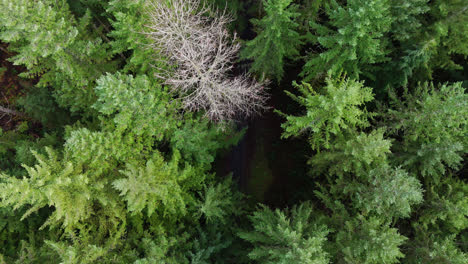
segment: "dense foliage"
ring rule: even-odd
[[[0,264],[7,263],[279,263],[340,264],[443,263],[468,264],[468,190],[466,158],[468,147],[468,2],[461,0],[246,0],[0,0]]]

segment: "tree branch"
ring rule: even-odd
[[[247,116],[260,111],[265,108],[266,95],[264,91],[264,83],[258,83],[247,74],[231,76],[232,72],[240,46],[236,41],[236,35],[231,36],[226,28],[232,18],[228,14],[214,11],[214,17],[207,17],[205,13],[210,13],[210,7],[198,0],[157,0],[150,1],[148,10],[150,18],[148,35],[156,52],[161,53],[167,57],[169,64],[174,66],[174,70],[162,77],[167,84],[171,85],[173,89],[178,91],[186,109],[195,111],[204,110],[206,116],[216,121],[231,120],[238,116]],[[156,66],[160,72],[167,72],[167,69]]]
[[[14,110],[0,106],[0,112],[1,112],[5,113],[9,115],[13,115],[23,117],[27,116],[26,115],[22,113],[15,110]]]

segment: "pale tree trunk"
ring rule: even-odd
[[[22,113],[15,110],[14,110],[0,106],[0,113],[4,113],[5,114],[18,116],[23,117],[26,115]]]

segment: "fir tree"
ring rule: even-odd
[[[0,0],[0,181],[0,263],[172,263],[176,264],[285,263],[410,263],[467,263],[468,187],[466,182],[467,120],[466,73],[468,5],[464,0],[263,0],[234,1],[216,0],[105,0]],[[283,138],[308,136],[311,149],[301,139],[270,145],[261,161],[270,161],[276,179],[270,193],[274,195],[277,190],[291,190],[284,199],[271,198],[255,209],[253,199],[240,193],[245,178],[223,177],[225,159],[231,160],[228,148],[234,145],[247,133],[230,119],[261,109],[266,99],[258,83],[238,73],[243,67],[235,63],[242,41],[246,42],[241,59],[253,61],[251,71],[262,77],[279,80],[305,78],[301,84],[294,83],[297,93],[283,87],[299,105],[295,106],[273,93],[272,105],[285,118]],[[249,161],[250,144],[277,135],[276,121],[267,116],[247,132],[248,137],[234,152]],[[304,66],[301,77],[284,71]],[[258,33],[254,39],[237,41],[234,30],[243,38]],[[303,165],[293,161],[303,154]],[[307,54],[305,65],[300,65],[303,53]],[[347,72],[351,80],[340,73]]]
[[[227,177],[224,181],[214,186],[210,186],[205,189],[197,206],[199,209],[199,214],[205,218],[208,223],[223,223],[227,222],[228,216],[233,215],[239,215],[243,213],[240,204],[242,197],[241,193],[237,192],[236,190],[232,190],[233,184],[231,177]]]
[[[420,31],[422,24],[421,18],[420,16],[428,12],[430,8],[429,8],[428,4],[429,0],[397,0],[391,2],[390,8],[392,16],[392,24],[391,33],[393,38],[399,41],[403,42],[411,38]]]
[[[166,164],[163,158],[157,153],[153,154],[153,158],[146,163],[146,167],[141,168],[131,164],[127,164],[127,168],[120,172],[127,177],[116,180],[111,185],[116,189],[120,191],[120,195],[127,201],[129,211],[133,213],[138,213],[143,211],[143,209],[147,209],[147,213],[150,217],[156,210],[160,211],[165,215],[171,215],[174,217],[186,214],[186,203],[190,203],[193,198],[187,195],[184,190],[194,187],[192,185],[203,181],[203,174],[195,169],[187,165],[183,170],[179,170],[179,163],[180,155],[176,152],[170,162]]]
[[[241,54],[241,58],[253,60],[250,70],[263,78],[272,77],[280,81],[283,76],[285,60],[293,57],[299,55],[299,48],[302,43],[297,29],[299,25],[294,21],[299,15],[296,5],[292,4],[292,0],[264,0],[263,5],[266,14],[261,20],[255,19],[250,20],[256,28],[257,36],[252,40],[246,42],[245,47]]]
[[[411,251],[408,254],[405,260],[405,263],[414,264],[424,263],[433,264],[443,263],[458,264],[462,264],[468,262],[468,257],[466,253],[458,248],[457,243],[455,240],[455,236],[449,236],[444,239],[436,236],[428,236],[423,233],[419,233],[414,241],[409,242]]]
[[[331,149],[315,154],[310,160],[312,172],[321,175],[325,172],[330,183],[329,190],[320,194],[320,196],[326,195],[346,205],[350,212],[353,207],[355,212],[362,213],[366,215],[373,214],[387,219],[410,216],[411,208],[423,201],[421,184],[416,178],[400,168],[393,168],[389,165],[388,158],[390,151],[390,141],[383,139],[383,131],[374,131],[368,135],[361,133],[348,140],[338,139]]]
[[[148,73],[152,71],[151,62],[148,58],[153,58],[153,51],[146,46],[150,44],[149,41],[143,33],[149,31],[145,25],[149,20],[148,14],[145,10],[146,6],[143,0],[134,1],[118,0],[109,1],[106,12],[114,17],[109,21],[113,28],[108,34],[110,39],[111,51],[114,54],[121,54],[131,52],[129,56],[125,57],[126,61],[125,65],[122,71],[125,73],[133,72],[138,73]]]
[[[336,138],[330,145],[329,149],[316,154],[309,160],[309,164],[314,168],[314,173],[318,174],[327,173],[334,175],[341,176],[348,174],[363,175],[367,173],[372,169],[379,167],[388,162],[388,154],[390,154],[391,140],[384,138],[384,130],[374,130],[369,133],[350,131],[347,135]]]
[[[388,47],[388,41],[383,37],[391,28],[392,19],[390,13],[390,6],[388,0],[374,0],[370,1],[358,0],[348,0],[345,6],[340,4],[335,0],[331,0],[330,3],[325,5],[325,11],[329,18],[329,22],[325,24],[311,22],[311,27],[316,31],[314,35],[313,41],[323,47],[323,51],[319,53],[311,52],[309,57],[303,68],[301,75],[307,81],[329,74],[334,76],[343,71],[353,78],[357,78],[361,75],[371,77],[375,67],[375,64],[387,61]]]
[[[283,212],[279,210],[272,211],[265,206],[261,206],[250,218],[255,230],[248,232],[242,232],[239,234],[241,238],[252,243],[254,247],[248,256],[259,263],[300,263],[321,264],[329,263],[328,255],[322,247],[326,240],[326,237],[329,232],[325,226],[314,224],[312,218],[312,207],[310,203],[304,203]]]
[[[432,54],[433,55],[430,62],[433,66],[448,69],[458,69],[461,67],[456,64],[452,58],[451,54],[459,54],[463,56],[468,56],[468,48],[466,45],[468,38],[467,34],[468,30],[467,22],[468,24],[468,4],[462,0],[454,0],[444,1],[438,0],[432,2],[431,5],[430,15],[434,18],[434,22],[431,26],[431,35],[426,37],[428,38],[423,41],[428,42],[434,41],[438,44]]]
[[[468,144],[466,136],[468,115],[468,100],[461,83],[443,85],[439,88],[435,88],[433,84],[420,84],[413,93],[406,92],[403,101],[393,97],[393,105],[384,116],[393,132],[401,134],[403,139],[401,144],[395,144],[396,159],[410,169],[424,176],[438,177],[446,172],[446,166],[455,169],[459,167],[463,159],[463,154],[466,153]]]
[[[468,16],[466,11],[468,7],[464,1],[456,0],[451,1],[432,1],[424,5],[424,1],[413,1],[407,2],[409,12],[402,12],[412,16],[395,15],[394,25],[394,37],[401,42],[395,52],[396,59],[385,67],[388,75],[388,83],[394,87],[403,86],[433,79],[432,73],[436,70],[454,70],[461,69],[461,65],[457,64],[454,59],[458,56],[466,57],[468,53],[468,50],[464,44],[467,40],[466,37]],[[410,27],[402,27],[412,20]],[[423,26],[425,30],[418,30],[419,25]],[[423,19],[420,15],[418,19],[418,14],[425,14]],[[395,6],[394,10],[399,7]]]
[[[149,137],[155,137],[155,139],[161,140],[166,137],[169,133],[175,129],[178,116],[176,110],[176,105],[170,103],[170,98],[160,85],[151,80],[148,76],[142,74],[135,77],[128,75],[124,75],[119,72],[113,75],[109,74],[101,76],[97,81],[95,92],[97,96],[97,101],[92,107],[99,111],[102,115],[111,117],[116,129],[120,131],[131,131],[134,135]]]
[[[352,263],[375,264],[385,263],[386,264],[399,262],[399,258],[401,258],[405,255],[398,248],[408,239],[398,233],[397,229],[391,227],[378,218],[372,217],[368,219],[359,215],[353,219],[347,221],[339,229],[336,239],[336,256],[335,254],[336,263]]]
[[[3,0],[0,4],[0,9],[4,10],[0,16],[0,23],[4,26],[0,34],[0,39],[11,44],[10,49],[18,54],[11,59],[16,65],[26,65],[28,72],[21,75],[29,77],[41,76],[38,86],[53,86],[58,103],[62,106],[69,107],[71,111],[85,110],[89,112],[89,107],[95,99],[93,91],[95,80],[104,72],[113,70],[114,66],[109,61],[111,56],[107,51],[107,46],[97,34],[89,31],[91,17],[89,12],[79,19],[75,19],[65,1],[59,1]]]
[[[283,137],[287,138],[293,136],[300,134],[301,132],[308,131],[312,132],[310,136],[310,142],[313,149],[330,148],[329,142],[332,137],[341,135],[344,131],[358,127],[367,127],[369,124],[367,119],[368,115],[367,111],[359,106],[373,99],[372,89],[364,87],[363,83],[343,77],[335,78],[326,78],[326,86],[319,91],[315,91],[310,84],[306,83],[300,85],[294,84],[303,95],[298,97],[288,92],[285,92],[296,101],[307,108],[305,116],[286,116],[287,121],[282,126],[284,130]]]

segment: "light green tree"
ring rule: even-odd
[[[302,96],[296,96],[291,93],[285,92],[300,104],[306,107],[306,114],[302,116],[286,116],[286,122],[282,124],[284,130],[283,137],[287,138],[292,136],[296,136],[304,132],[309,132],[312,149],[330,148],[330,140],[342,134],[347,130],[352,130],[356,128],[369,126],[368,118],[369,114],[363,106],[367,102],[373,99],[372,89],[364,86],[362,82],[357,81],[343,77],[337,78],[327,78],[325,86],[319,90],[314,90],[310,84],[306,83],[300,85],[294,84],[302,94]]]
[[[1,0],[0,7],[3,11],[0,15],[0,23],[2,27],[0,34],[0,39],[10,44],[9,49],[17,53],[12,59],[15,64],[27,66],[28,71],[20,75],[31,78],[41,76],[38,86],[54,86],[54,93],[59,105],[66,107],[73,111],[88,111],[95,98],[93,90],[97,78],[105,72],[111,72],[115,70],[115,66],[111,59],[111,55],[108,51],[109,47],[101,38],[96,31],[89,30],[92,26],[92,20],[90,12],[86,12],[84,16],[78,19],[73,16],[66,1],[43,0],[39,1],[25,0]]]

